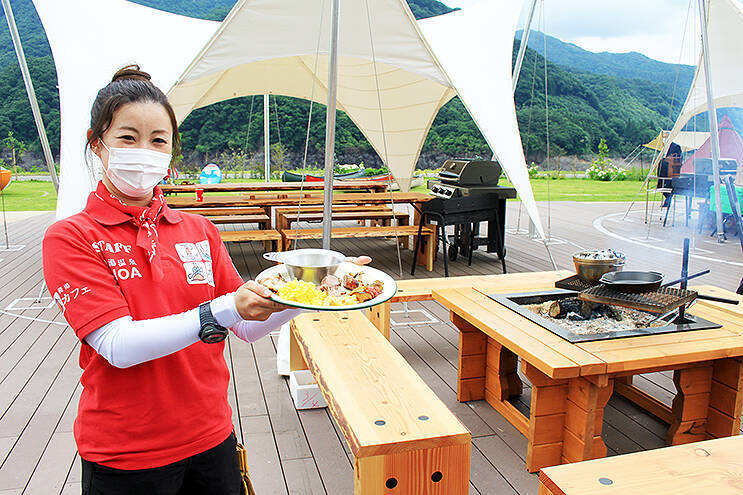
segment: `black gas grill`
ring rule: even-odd
[[[495,252],[501,260],[504,274],[506,272],[505,257],[505,225],[506,199],[517,197],[514,188],[497,186],[501,173],[501,167],[497,162],[478,160],[447,160],[443,166],[437,180],[429,181],[428,188],[436,198],[426,202],[421,213],[421,225],[433,222],[437,223],[444,250],[445,273],[448,277],[448,260],[454,261],[459,253],[468,256],[468,264],[471,264],[473,250],[482,245],[487,245],[487,252]],[[479,224],[484,221],[488,221],[488,237],[479,237]],[[455,226],[454,235],[448,238],[445,229],[449,225]],[[415,272],[419,245],[417,245],[411,275]],[[422,242],[419,234],[417,243]]]
[[[447,160],[441,170],[436,181],[429,181],[428,187],[433,195],[446,199],[457,197],[464,197],[484,194],[490,192],[497,192],[503,188],[498,187],[498,181],[502,172],[500,165],[495,161],[472,160],[458,160]]]

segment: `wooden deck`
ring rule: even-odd
[[[0,237],[0,311],[0,494],[79,494],[80,467],[71,430],[79,394],[78,343],[47,296],[39,306],[33,304],[42,284],[41,237],[54,216],[50,213],[12,221],[8,227],[11,245],[24,246],[18,251],[4,250],[4,239]],[[296,411],[290,398],[286,379],[277,376],[275,338],[266,338],[252,345],[231,338],[226,354],[234,378],[230,391],[236,431],[248,448],[251,473],[257,494],[352,494],[352,459],[337,427],[326,410]],[[457,330],[448,323],[448,311],[434,302],[410,303],[408,309],[425,309],[439,321],[421,325],[393,325],[391,342],[430,387],[473,433],[471,494],[537,494],[537,477],[525,471],[526,439],[484,401],[458,403],[456,399]],[[551,205],[552,251],[559,268],[572,268],[570,254],[580,247],[611,247],[628,253],[628,268],[657,269],[674,278],[680,271],[680,239],[684,231],[657,227],[658,213],[648,237],[639,206],[628,222],[620,220],[627,206],[616,203],[563,203]],[[603,433],[610,455],[662,447],[667,426],[615,394],[606,409]],[[709,267],[713,271],[699,282],[735,290],[743,273],[743,259],[736,237],[721,247],[705,236],[697,239],[690,272]],[[551,269],[543,244],[515,231],[518,203],[509,204],[508,271],[529,271]],[[334,242],[333,248],[348,254],[372,254],[376,267],[399,276],[395,244],[385,239],[345,239]],[[260,242],[230,245],[231,255],[244,279],[251,278],[268,266]],[[453,276],[498,273],[502,270],[494,255],[477,252],[469,268],[461,257],[449,266]],[[669,374],[657,373],[636,378],[635,383],[669,404],[675,389]],[[443,277],[443,262],[437,261],[434,272],[416,270],[416,277]],[[402,251],[403,278],[409,278],[411,251]],[[529,387],[515,405],[528,411]],[[300,247],[318,246],[319,241],[301,241]],[[546,204],[539,206],[547,225]],[[527,218],[522,214],[521,228],[526,229]],[[393,314],[395,320],[404,320],[404,314]],[[241,229],[238,224],[224,229]]]

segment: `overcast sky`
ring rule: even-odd
[[[544,0],[543,27],[548,34],[594,52],[606,51],[619,53],[637,51],[657,60],[673,63],[695,64],[699,48],[698,0]],[[516,0],[442,0],[446,5],[465,8],[469,5],[483,1],[520,1]],[[531,29],[542,30],[539,0]],[[525,0],[519,28],[523,28],[528,10],[529,1]],[[683,31],[688,18],[688,24],[686,36]]]

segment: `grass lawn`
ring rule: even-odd
[[[583,179],[564,178],[555,180],[541,179],[532,179],[531,183],[537,201],[547,201],[548,182],[551,201],[632,201],[640,190],[642,182],[636,181],[605,182]],[[56,195],[51,182],[37,181],[13,181],[2,193],[6,211],[39,210],[54,210],[56,206]],[[237,179],[233,182],[261,182],[261,179]],[[420,186],[412,189],[417,192],[427,192],[426,186]],[[644,201],[644,192],[637,198]],[[509,185],[506,181],[501,181],[501,185]]]
[[[52,183],[45,181],[14,181],[0,192],[0,201],[4,201],[4,206],[7,211],[56,210],[57,197]]]
[[[554,201],[615,201],[619,202],[631,201],[636,197],[642,186],[642,181],[626,181],[608,182],[578,178],[546,179],[531,179],[532,188],[537,201],[547,201],[549,188],[549,200]],[[636,199],[645,201],[645,191]],[[508,184],[504,181],[500,185]]]

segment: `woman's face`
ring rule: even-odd
[[[168,113],[162,105],[154,102],[125,103],[114,113],[110,127],[102,134],[102,139],[108,148],[144,148],[169,154],[172,152],[172,142],[173,130]],[[108,150],[97,142],[92,145],[94,151],[101,159],[105,168],[108,168]]]
[[[109,160],[109,148],[143,148],[168,154],[172,154],[172,146],[173,128],[168,113],[161,104],[152,102],[125,103],[114,113],[110,126],[102,135],[104,146],[98,141],[94,141],[91,145],[92,151],[100,157],[105,170],[108,170]],[[103,174],[103,182],[109,190],[128,202],[149,202],[152,195],[151,191],[145,198],[134,198],[123,194],[111,183],[106,174]]]

